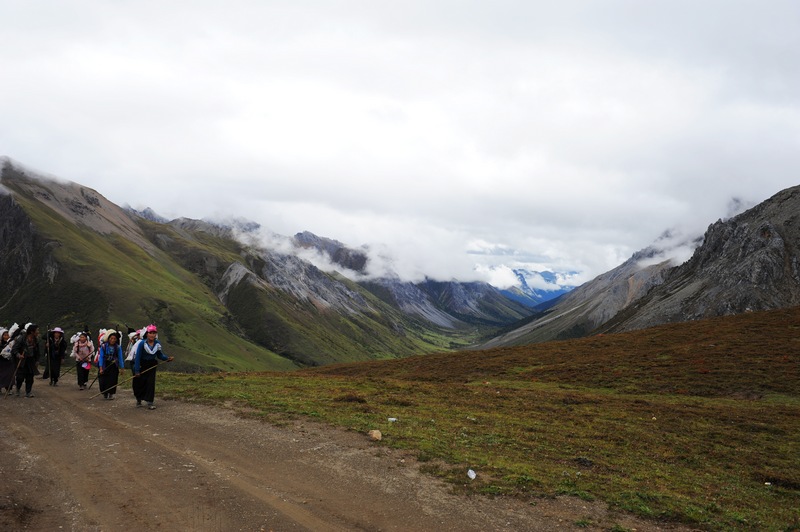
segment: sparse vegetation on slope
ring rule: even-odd
[[[800,524],[800,307],[660,327],[636,332],[478,352],[436,354],[389,361],[339,365],[285,374],[163,375],[171,396],[227,404],[277,423],[289,416],[309,416],[359,431],[381,429],[384,444],[415,450],[432,472],[450,480],[456,489],[536,498],[565,494],[606,501],[615,507],[655,519],[680,522],[706,529],[793,530]],[[466,477],[468,467],[478,472],[474,482]]]

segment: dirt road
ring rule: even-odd
[[[63,530],[86,531],[147,530],[249,531],[276,530],[342,531],[347,530],[567,530],[608,529],[614,525],[637,530],[664,530],[651,524],[608,512],[603,505],[569,498],[525,501],[453,495],[447,485],[423,474],[411,456],[373,443],[365,436],[303,421],[281,428],[255,420],[239,418],[227,410],[173,401],[157,401],[157,410],[137,409],[129,389],[122,390],[114,401],[87,397],[95,391],[79,391],[71,381],[52,388],[38,378],[34,387],[35,398],[0,398],[0,530]]]

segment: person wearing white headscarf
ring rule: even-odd
[[[66,356],[67,345],[63,331],[60,327],[56,327],[48,332],[48,340],[46,348],[48,360],[47,372],[49,375],[51,386],[57,386],[61,371],[61,365]]]
[[[12,359],[11,350],[7,350],[7,355],[0,355],[0,391],[4,394],[11,390],[15,366],[15,364]],[[8,329],[0,327],[0,353],[3,353],[10,340],[10,334]]]
[[[25,335],[18,344],[14,346],[13,352],[16,356],[16,360],[18,365],[16,372],[16,395],[19,396],[23,381],[25,384],[26,399],[35,397],[32,390],[35,375],[40,374],[37,363],[41,356],[38,334],[40,330],[36,324],[28,324]]]

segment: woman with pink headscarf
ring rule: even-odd
[[[133,390],[136,400],[136,407],[142,407],[142,400],[146,402],[150,411],[155,409],[154,401],[156,374],[158,360],[167,361],[172,361],[174,357],[169,357],[164,354],[160,343],[157,337],[157,327],[152,323],[145,328],[145,338],[139,345],[134,358],[134,372],[135,376]]]

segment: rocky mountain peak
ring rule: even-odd
[[[149,250],[152,246],[132,217],[122,208],[113,203],[96,191],[73,182],[38,175],[6,160],[3,165],[0,180],[5,187],[21,195],[40,202],[71,222],[102,234],[118,234]]]
[[[680,321],[800,305],[800,186],[787,189],[741,214],[727,220],[719,220],[708,227],[702,243],[687,262],[671,270],[662,285],[654,289],[636,307],[635,312],[625,313],[615,318],[609,326],[609,330],[631,330],[673,321]]]
[[[294,235],[294,241],[299,247],[309,249],[315,249],[321,253],[327,254],[332,262],[345,268],[362,274],[366,274],[366,268],[368,260],[367,254],[363,251],[350,248],[338,241],[333,239],[318,236],[308,231],[304,231]]]

